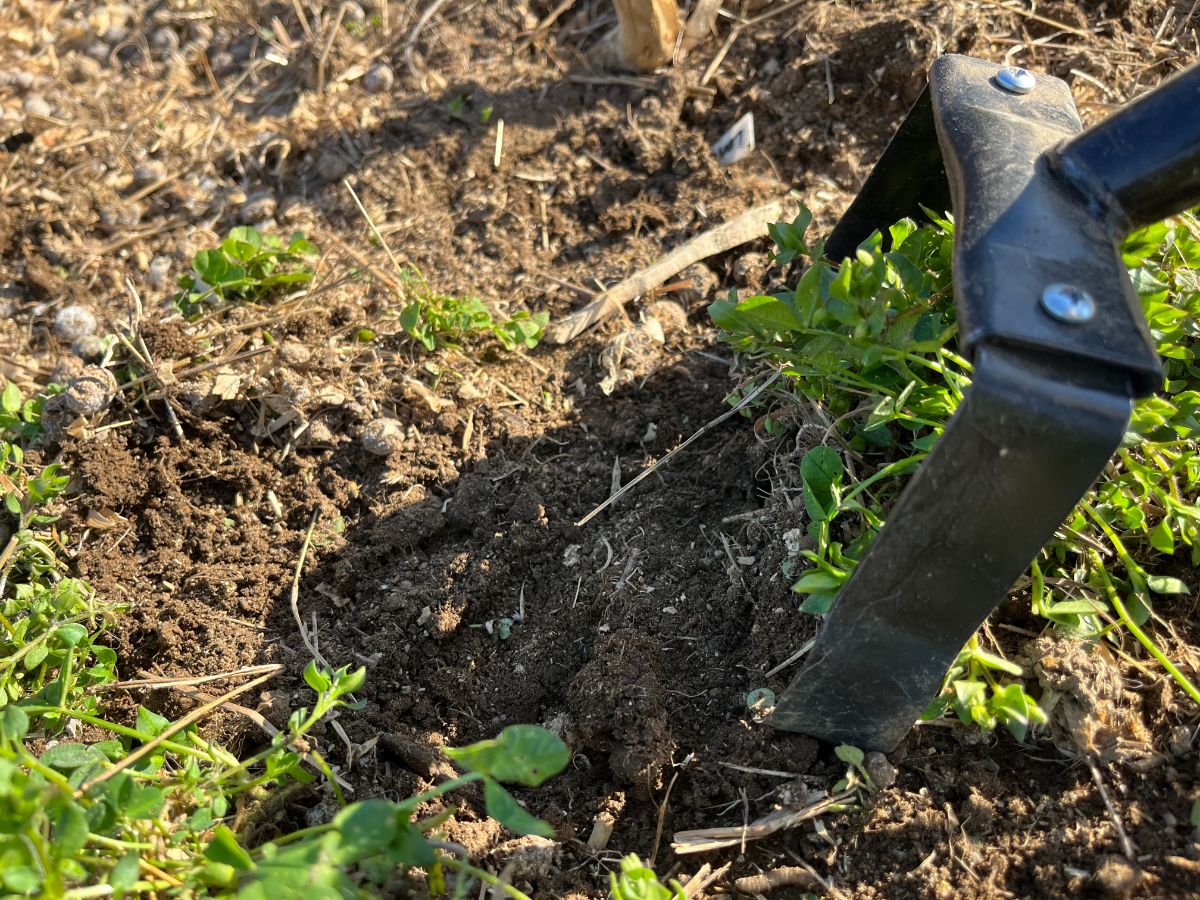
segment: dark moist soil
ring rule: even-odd
[[[796,186],[828,229],[944,50],[998,59],[1020,43],[1023,63],[1071,79],[1086,120],[1175,69],[1196,28],[1178,3],[1175,44],[1155,43],[1163,5],[1135,2],[1040,4],[1034,16],[958,4],[806,4],[748,29],[705,86],[698,83],[729,27],[668,75],[615,82],[581,63],[607,3],[580,2],[513,59],[508,54],[553,4],[450,4],[422,35],[410,67],[401,41],[374,34],[336,42],[324,64],[331,86],[318,95],[317,53],[299,49],[288,68],[262,62],[255,31],[274,16],[300,42],[294,8],[217,9],[207,38],[179,4],[156,4],[151,19],[205,45],[213,74],[131,40],[90,65],[92,3],[47,31],[11,10],[6,71],[32,72],[0,81],[7,130],[36,138],[0,155],[0,299],[8,304],[2,371],[25,386],[65,379],[80,363],[47,327],[62,304],[88,303],[109,331],[129,319],[128,275],[145,299],[141,332],[152,358],[178,372],[217,355],[241,381],[224,400],[210,396],[214,371],[168,385],[183,437],[168,424],[162,400],[115,407],[62,442],[62,459],[78,483],[62,527],[85,534],[76,563],[104,600],[130,606],[113,633],[124,677],[212,674],[270,661],[286,668],[260,695],[239,698],[278,726],[309,697],[299,673],[310,658],[288,600],[306,530],[314,533],[295,608],[320,653],[334,665],[367,665],[366,707],[316,734],[356,798],[407,796],[452,773],[439,748],[493,736],[510,723],[540,723],[565,738],[573,754],[565,773],[519,798],[556,827],[557,842],[513,841],[466,791],[445,832],[496,872],[515,860],[514,882],[539,897],[600,897],[621,854],[635,852],[682,879],[706,863],[732,866],[711,891],[732,891],[732,879],[807,859],[833,897],[1200,896],[1200,854],[1189,818],[1198,790],[1194,708],[1160,671],[1030,634],[1016,598],[993,633],[1055,699],[1050,731],[1026,743],[941,723],[918,727],[891,757],[898,778],[856,815],[833,815],[731,851],[675,858],[669,840],[676,830],[741,824],[834,784],[844,769],[827,747],[762,726],[745,704],[748,690],[785,688],[794,668],[766,677],[817,631],[789,589],[806,525],[796,468],[825,426],[802,425],[770,441],[739,415],[722,422],[586,526],[575,522],[726,408],[733,361],[709,329],[702,307],[720,293],[764,287],[764,242],[712,259],[658,299],[568,346],[512,355],[482,344],[425,357],[396,333],[389,264],[340,182],[347,175],[390,246],[440,293],[477,293],[498,309],[565,311],[706,228]],[[322,278],[359,273],[305,303],[233,310],[189,328],[162,319],[170,285],[153,276],[160,258],[176,273],[244,214],[246,198],[265,190],[277,204],[271,229],[302,229],[323,248]],[[255,840],[329,816],[329,798],[317,787],[288,792],[248,830]],[[1160,605],[1160,641],[1195,675],[1194,600]],[[728,171],[716,167],[708,146],[744,112],[754,112],[759,151]],[[406,447],[387,460],[364,451],[358,432],[382,413],[408,428]],[[261,746],[264,734],[244,717],[224,712],[205,727],[238,750]],[[144,195],[132,172],[149,158],[186,174]],[[358,76],[376,60],[392,64],[396,87],[368,95]],[[586,846],[597,815],[616,820],[606,848]],[[155,692],[137,699],[172,715],[190,701]],[[392,7],[392,35],[409,35],[419,11]],[[54,102],[50,119],[20,113],[33,92]],[[1111,813],[1079,748],[1097,758]],[[309,429],[295,435],[275,417],[291,409]],[[660,344],[638,323],[651,314],[666,326]],[[495,125],[505,119],[502,166],[494,168]],[[772,8],[751,1],[730,6],[747,19]],[[1117,819],[1136,848],[1133,864],[1122,855]],[[366,326],[380,336],[368,346],[353,339]]]

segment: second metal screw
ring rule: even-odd
[[[1041,297],[1041,304],[1044,310],[1055,319],[1068,324],[1077,324],[1089,321],[1094,317],[1096,310],[1095,302],[1089,293],[1071,284],[1057,283],[1046,286]]]
[[[1032,91],[1036,85],[1036,78],[1032,73],[1022,68],[1010,66],[999,70],[996,75],[996,80],[1000,87],[1012,93],[1019,94],[1026,94]]]

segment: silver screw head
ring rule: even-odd
[[[1019,94],[1026,94],[1032,91],[1036,85],[1036,77],[1026,69],[1010,66],[999,70],[996,75],[996,80],[1000,87],[1012,93]]]
[[[1095,301],[1090,294],[1074,285],[1063,283],[1056,283],[1047,286],[1043,291],[1041,298],[1042,308],[1052,317],[1059,321],[1069,324],[1078,324],[1087,322],[1094,318],[1096,311]]]

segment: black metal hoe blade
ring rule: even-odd
[[[848,257],[871,232],[907,215],[921,218],[921,205],[940,211],[951,201],[955,218],[954,279],[960,343],[975,365],[972,385],[937,445],[902,494],[884,527],[840,595],[803,667],[767,721],[778,728],[885,752],[903,740],[960,650],[1092,484],[1126,432],[1133,399],[1161,388],[1163,371],[1118,249],[1128,231],[1200,203],[1200,66],[1192,67],[1084,133],[1068,87],[1062,80],[949,54],[932,65],[928,85],[825,246],[831,260]]]

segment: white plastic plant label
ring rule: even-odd
[[[747,113],[711,146],[720,166],[729,166],[741,160],[755,149],[754,122],[753,113]]]

